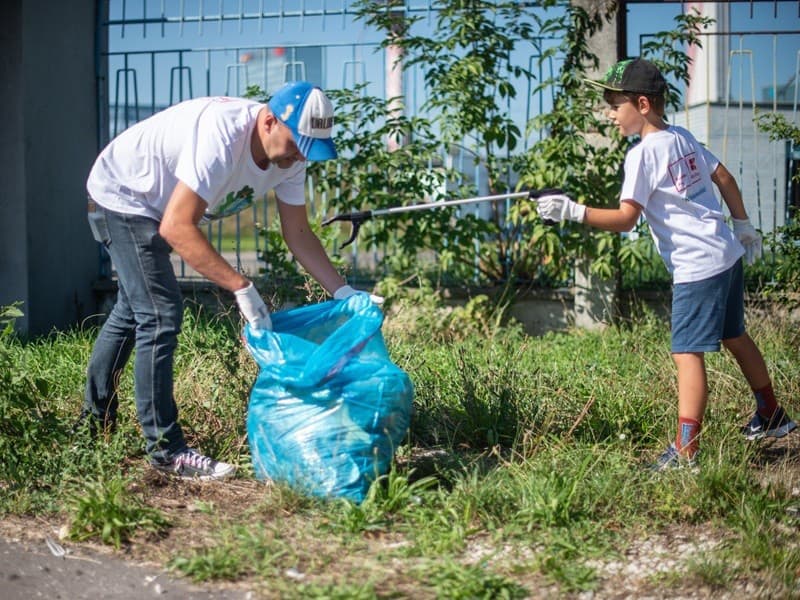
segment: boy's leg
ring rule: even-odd
[[[698,437],[700,433],[707,404],[708,394],[707,378],[703,353],[673,353],[672,356],[677,368],[679,401],[678,406],[678,428],[675,445],[676,449],[685,456],[692,457],[696,454],[699,442]]]
[[[731,270],[731,274],[725,306],[725,319],[721,339],[723,344],[734,356],[743,374],[754,391],[771,384],[767,368],[761,352],[745,330],[744,305],[744,281],[742,260],[739,260]]]
[[[762,355],[755,343],[745,331],[744,316],[744,293],[743,270],[741,259],[731,270],[731,277],[725,309],[725,320],[722,338],[722,343],[733,355],[752,390],[756,401],[756,413],[748,424],[743,428],[743,432],[748,439],[759,439],[765,437],[782,437],[797,427],[776,401],[767,367]]]
[[[671,326],[671,352],[678,371],[679,404],[678,409],[678,429],[673,450],[679,454],[691,458],[698,450],[700,433],[708,399],[708,386],[703,353],[719,351],[724,329],[725,311],[733,268],[714,276],[700,281],[675,284],[673,290]]]
[[[796,424],[779,404],[776,400],[765,362],[761,353],[751,338],[746,333],[735,338],[723,340],[723,344],[733,354],[752,390],[756,404],[756,411],[749,423],[742,428],[742,432],[748,440],[755,440],[767,437],[778,438],[785,436],[796,428]]]
[[[732,353],[751,388],[757,394],[764,389],[758,409],[765,416],[770,416],[777,407],[772,390],[771,382],[766,364],[760,351],[748,334],[745,333],[737,337],[723,340],[723,346]]]

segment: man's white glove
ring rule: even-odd
[[[363,294],[367,294],[367,292],[356,290],[348,285],[344,285],[336,290],[333,295],[334,299],[339,300],[343,300],[358,293]],[[373,303],[378,305],[383,304],[385,299],[381,296],[373,294],[369,294],[370,299]]]
[[[564,194],[550,194],[540,196],[536,198],[537,206],[537,210],[541,218],[546,222],[560,222],[564,220],[569,220],[579,222],[583,222],[586,210],[586,206],[575,202]]]
[[[257,329],[272,330],[272,325],[270,316],[266,305],[252,282],[250,282],[248,286],[235,291],[234,294],[240,311],[252,328]]]
[[[738,241],[744,246],[745,252],[745,262],[749,265],[762,256],[762,240],[760,235],[750,222],[749,219],[732,219],[733,223],[733,232]]]

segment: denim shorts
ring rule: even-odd
[[[671,328],[671,353],[710,352],[720,351],[720,340],[738,337],[745,332],[744,315],[744,288],[742,260],[741,259],[729,269],[713,277],[695,282],[676,284],[673,289]]]

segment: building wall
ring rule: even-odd
[[[0,138],[0,240],[0,307],[8,305],[13,301],[28,301],[28,275],[26,267],[28,250],[26,241],[27,215],[25,204],[26,183],[25,179],[24,128],[20,116],[23,111],[22,94],[19,93],[23,80],[20,66],[22,61],[22,46],[20,36],[22,25],[21,1],[0,3],[0,22],[4,23],[0,31],[0,84],[5,100],[5,109],[8,115],[3,124],[3,134]],[[20,326],[27,329],[27,317],[19,321]]]
[[[95,302],[91,287],[98,270],[97,246],[92,239],[86,220],[85,180],[97,152],[97,108],[95,69],[95,0],[7,0],[0,4],[0,20],[3,24],[0,40],[0,81],[3,87],[6,112],[0,144],[0,267],[0,307],[20,301],[25,315],[16,325],[22,333],[38,334],[75,324],[94,312]]]

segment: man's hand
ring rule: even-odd
[[[348,285],[344,285],[336,290],[333,295],[334,299],[339,300],[343,300],[355,294],[368,294],[364,291],[356,290]],[[374,304],[381,305],[385,299],[381,296],[373,294],[369,294],[370,299]]]
[[[537,210],[541,218],[546,222],[560,222],[564,220],[569,220],[579,222],[583,222],[586,210],[586,206],[575,202],[564,194],[547,194],[536,198],[537,206]]]
[[[749,265],[762,256],[762,240],[760,235],[750,222],[749,219],[737,219],[733,218],[733,232],[738,241],[744,246],[745,252],[745,262]]]
[[[251,281],[247,287],[237,290],[234,293],[239,309],[252,328],[257,329],[272,330],[272,325],[269,312],[263,300],[252,282]]]

